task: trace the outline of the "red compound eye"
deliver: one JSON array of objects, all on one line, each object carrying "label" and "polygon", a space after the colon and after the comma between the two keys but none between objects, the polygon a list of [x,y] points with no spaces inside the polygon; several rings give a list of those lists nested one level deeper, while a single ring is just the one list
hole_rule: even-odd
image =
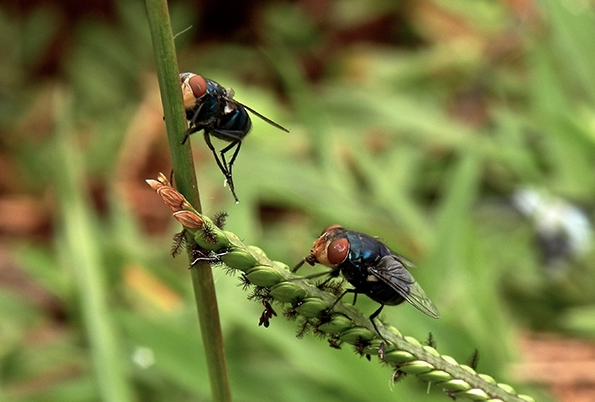
[{"label": "red compound eye", "polygon": [[330,231],[336,229],[342,229],[342,226],[338,225],[337,223],[326,228],[321,232],[320,236],[321,236]]},{"label": "red compound eye", "polygon": [[342,263],[347,257],[349,250],[349,243],[347,239],[343,238],[343,239],[336,240],[330,243],[327,249],[327,258],[329,262],[333,265],[337,265]]},{"label": "red compound eye", "polygon": [[198,98],[202,97],[206,92],[207,88],[207,84],[205,79],[202,76],[198,75],[193,75],[188,81],[188,83],[195,97]]}]

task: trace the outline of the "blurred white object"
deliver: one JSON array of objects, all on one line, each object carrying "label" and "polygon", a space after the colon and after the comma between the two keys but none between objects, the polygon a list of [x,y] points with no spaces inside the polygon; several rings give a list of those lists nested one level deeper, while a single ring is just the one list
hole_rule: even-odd
[{"label": "blurred white object", "polygon": [[153,350],[147,347],[137,346],[134,350],[132,356],[132,361],[138,366],[143,369],[146,369],[150,367],[155,364],[155,358]]},{"label": "blurred white object", "polygon": [[514,206],[523,214],[531,219],[535,224],[542,253],[548,268],[564,268],[566,260],[584,255],[590,249],[592,240],[592,225],[585,213],[577,207],[559,198],[548,196],[543,192],[529,188],[523,188],[514,192],[512,199]]}]

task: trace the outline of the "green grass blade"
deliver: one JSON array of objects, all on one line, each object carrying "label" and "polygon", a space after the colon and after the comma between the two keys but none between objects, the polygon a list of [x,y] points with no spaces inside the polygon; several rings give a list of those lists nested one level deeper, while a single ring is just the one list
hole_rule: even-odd
[{"label": "green grass blade", "polygon": [[61,212],[62,242],[66,250],[65,260],[72,268],[80,304],[80,308],[88,338],[101,400],[112,402],[126,402],[132,400],[130,388],[126,377],[124,356],[117,340],[110,311],[103,263],[98,244],[93,217],[84,188],[84,164],[74,138],[69,119],[72,109],[69,101],[57,96],[54,108],[64,114],[57,117],[56,137],[57,141],[54,162],[55,170],[54,175]]}]

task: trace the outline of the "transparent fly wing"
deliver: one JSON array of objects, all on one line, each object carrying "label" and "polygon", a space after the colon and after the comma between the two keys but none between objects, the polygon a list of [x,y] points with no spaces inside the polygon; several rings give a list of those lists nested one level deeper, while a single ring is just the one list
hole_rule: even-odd
[{"label": "transparent fly wing", "polygon": [[[387,246],[386,248],[392,253],[392,257],[395,258],[405,266],[409,268],[417,268],[415,264],[404,257],[398,254],[393,252]],[[378,237],[374,237],[377,241],[385,246],[387,245],[382,241],[382,239]]]},{"label": "transparent fly wing", "polygon": [[407,267],[412,268],[417,268],[413,263],[404,257],[400,255],[395,253],[394,255],[401,263]]},{"label": "transparent fly wing", "polygon": [[382,258],[377,266],[373,267],[368,267],[369,272],[391,287],[413,306],[425,314],[433,318],[439,318],[440,315],[435,305],[427,296],[419,284],[415,280],[405,267],[399,255],[387,255]]},{"label": "transparent fly wing", "polygon": [[285,128],[279,124],[270,119],[251,108],[245,105],[238,102],[241,105],[247,110],[267,123],[289,134],[289,130]]},{"label": "transparent fly wing", "polygon": [[416,281],[410,285],[409,292],[409,296],[404,296],[407,301],[412,305],[425,314],[431,317],[437,319],[441,317],[438,310],[432,301],[428,298],[423,290],[420,285]]}]

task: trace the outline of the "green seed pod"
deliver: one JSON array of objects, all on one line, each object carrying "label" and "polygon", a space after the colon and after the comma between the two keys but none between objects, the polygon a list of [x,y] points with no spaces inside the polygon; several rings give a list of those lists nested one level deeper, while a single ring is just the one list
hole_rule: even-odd
[{"label": "green seed pod", "polygon": [[404,339],[408,342],[416,346],[421,347],[422,347],[421,343],[415,338],[410,336],[405,336]]},{"label": "green seed pod", "polygon": [[272,261],[274,266],[279,269],[282,270],[290,271],[290,269],[288,265],[284,263],[277,261]]},{"label": "green seed pod", "polygon": [[455,359],[450,356],[446,355],[442,355],[442,359],[446,361],[448,363],[454,365],[458,365],[458,363]]},{"label": "green seed pod", "polygon": [[362,341],[360,340],[368,341],[372,340],[375,336],[371,331],[364,327],[354,327],[344,331],[340,333],[340,339],[345,342],[351,344],[355,344]]},{"label": "green seed pod", "polygon": [[460,367],[474,375],[476,375],[477,374],[475,370],[469,366],[464,364],[461,364]]},{"label": "green seed pod", "polygon": [[400,350],[394,350],[396,351],[392,351],[385,353],[384,361],[394,364],[398,364],[415,360],[415,356],[408,352]]},{"label": "green seed pod", "polygon": [[418,375],[416,374],[426,373],[430,371],[435,370],[434,366],[427,362],[419,360],[414,360],[416,361],[406,362],[399,365],[399,370],[405,373],[409,374],[413,374]]},{"label": "green seed pod", "polygon": [[424,344],[423,349],[426,351],[431,354],[435,356],[440,356],[439,352],[434,348],[430,346]]},{"label": "green seed pod", "polygon": [[351,319],[341,314],[333,314],[331,320],[322,324],[318,326],[318,330],[327,333],[331,333],[335,334],[346,330],[350,328],[354,325]]},{"label": "green seed pod", "polygon": [[398,337],[401,338],[403,337],[399,330],[393,326],[388,325],[390,326],[385,326],[386,329]]},{"label": "green seed pod", "polygon": [[531,402],[535,402],[535,399],[527,395],[518,395],[518,397],[526,401]]},{"label": "green seed pod", "polygon": [[266,255],[264,251],[260,248],[256,246],[250,245],[247,246],[247,247],[250,252],[263,257],[266,257]]},{"label": "green seed pod", "polygon": [[455,394],[457,397],[461,397],[466,398],[471,400],[475,400],[484,401],[489,398],[489,395],[484,391],[480,389],[476,388],[472,388],[472,389],[465,391],[458,392]]},{"label": "green seed pod", "polygon": [[261,265],[251,268],[246,272],[246,276],[249,281],[253,284],[257,286],[264,287],[270,287],[284,280],[283,278],[277,270],[271,267]]},{"label": "green seed pod", "polygon": [[201,215],[200,217],[204,220],[204,224],[203,228],[195,231],[194,234],[194,239],[197,244],[202,247],[208,250],[217,251],[230,248],[232,244],[223,236],[221,231],[213,225],[209,223],[204,219],[205,217]]},{"label": "green seed pod", "polygon": [[498,383],[497,386],[509,393],[516,393],[515,389],[511,386],[507,384],[502,383]]},{"label": "green seed pod", "polygon": [[270,294],[277,300],[281,302],[293,303],[303,299],[307,296],[306,290],[300,286],[297,282],[285,281],[275,285],[270,288]]},{"label": "green seed pod", "polygon": [[471,389],[471,387],[468,383],[463,380],[459,379],[454,379],[440,383],[436,384],[439,386],[447,390],[456,392],[461,391],[465,391]]},{"label": "green seed pod", "polygon": [[232,245],[240,247],[244,247],[245,246],[243,242],[241,240],[235,233],[227,231],[222,231],[223,235],[227,237],[228,240]]},{"label": "green seed pod", "polygon": [[448,380],[452,379],[452,376],[448,373],[442,370],[432,370],[432,371],[425,373],[419,374],[418,377],[422,380],[435,383],[440,382],[448,381]]},{"label": "green seed pod", "polygon": [[300,302],[296,309],[298,313],[308,318],[315,318],[320,316],[323,311],[327,310],[331,306],[322,299],[310,297],[312,298],[306,298]]},{"label": "green seed pod", "polygon": [[483,380],[492,384],[496,384],[496,382],[494,378],[488,375],[484,374],[478,374],[479,377],[483,379]]},{"label": "green seed pod", "polygon": [[247,250],[243,248],[236,248],[226,253],[220,257],[223,262],[230,267],[246,271],[251,268],[257,265],[258,263],[257,259]]}]

